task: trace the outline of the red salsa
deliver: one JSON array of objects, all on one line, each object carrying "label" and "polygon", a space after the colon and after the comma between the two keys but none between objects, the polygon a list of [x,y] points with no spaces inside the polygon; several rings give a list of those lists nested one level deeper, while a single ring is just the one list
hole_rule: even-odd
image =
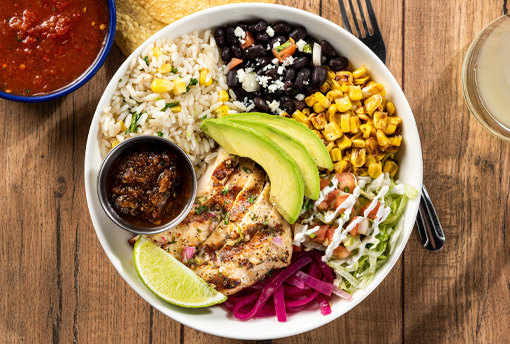
[{"label": "red salsa", "polygon": [[108,200],[118,215],[128,222],[139,227],[150,228],[168,223],[180,214],[185,207],[191,193],[192,186],[182,169],[185,163],[182,159],[171,151],[142,145],[125,151],[115,160],[107,173],[106,180],[106,187]]},{"label": "red salsa", "polygon": [[102,48],[104,44],[109,25],[109,8],[106,0],[9,0],[0,2],[0,91],[24,96],[39,95],[47,94],[67,86],[77,79],[92,65]]}]

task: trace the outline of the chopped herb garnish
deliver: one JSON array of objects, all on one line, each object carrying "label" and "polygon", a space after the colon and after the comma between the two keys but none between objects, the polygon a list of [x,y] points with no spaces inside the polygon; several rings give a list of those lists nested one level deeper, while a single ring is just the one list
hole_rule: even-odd
[{"label": "chopped herb garnish", "polygon": [[178,241],[174,240],[168,243],[169,244],[174,244]]},{"label": "chopped herb garnish", "polygon": [[165,111],[169,108],[171,108],[175,107],[179,105],[179,101],[175,101],[177,102],[170,103],[166,103],[164,107],[163,107],[161,111]]},{"label": "chopped herb garnish", "polygon": [[190,88],[188,84],[186,87],[186,93],[190,91]]},{"label": "chopped herb garnish", "polygon": [[138,126],[137,122],[140,118],[142,114],[135,113],[137,114],[133,114],[132,120],[130,125],[128,129],[126,130],[125,134],[132,133],[136,133],[138,130]]},{"label": "chopped herb garnish", "polygon": [[120,82],[118,83],[122,82],[122,78],[120,78],[118,82]]},{"label": "chopped herb garnish", "polygon": [[255,214],[252,215],[252,220],[255,221],[257,220],[258,216]]},{"label": "chopped herb garnish", "polygon": [[225,214],[224,223],[225,225],[229,223],[229,220],[230,212],[228,212]]},{"label": "chopped herb garnish", "polygon": [[348,186],[347,185],[344,189],[344,192],[349,193],[350,190]]},{"label": "chopped herb garnish", "polygon": [[251,170],[245,167],[242,167],[243,170],[247,173],[251,173]]},{"label": "chopped herb garnish", "polygon": [[316,237],[316,234],[314,233],[312,233],[308,236],[313,239],[314,238]]},{"label": "chopped herb garnish", "polygon": [[160,131],[159,130],[157,134],[159,137],[163,137],[163,133]]},{"label": "chopped herb garnish", "polygon": [[226,195],[229,191],[229,189],[230,188],[226,187],[222,190],[222,195]]},{"label": "chopped herb garnish", "polygon": [[274,270],[272,267],[267,273],[266,271],[266,276],[273,276],[274,272]]},{"label": "chopped herb garnish", "polygon": [[311,45],[307,43],[307,44],[304,45],[303,50],[304,53],[310,54],[314,51],[313,50]]},{"label": "chopped herb garnish", "polygon": [[54,7],[52,7],[52,11],[56,11],[56,8]]},{"label": "chopped herb garnish", "polygon": [[255,197],[252,195],[248,197],[248,202],[252,204],[254,204],[256,201],[256,197]]},{"label": "chopped herb garnish", "polygon": [[200,119],[203,121],[206,119],[207,119],[207,115],[205,115]]},{"label": "chopped herb garnish", "polygon": [[[279,46],[275,48],[277,54],[279,53],[284,49],[288,47],[293,43],[289,42],[291,41],[289,40]],[[281,54],[280,57],[284,57],[285,54]]]},{"label": "chopped herb garnish", "polygon": [[198,228],[197,227],[197,232],[199,233],[203,232]]},{"label": "chopped herb garnish", "polygon": [[206,211],[210,210],[209,209],[208,206],[204,205],[199,206],[201,207],[196,208],[195,213],[198,215],[200,215]]},{"label": "chopped herb garnish", "polygon": [[147,56],[146,55],[143,59],[145,62],[148,67],[149,65],[149,57]]},{"label": "chopped herb garnish", "polygon": [[22,37],[20,36],[16,36],[16,41],[20,42],[23,41]]},{"label": "chopped herb garnish", "polygon": [[265,216],[264,220],[263,225],[268,225],[268,215],[265,215]]},{"label": "chopped herb garnish", "polygon": [[194,78],[191,78],[189,84],[193,86],[198,84],[198,80]]},{"label": "chopped herb garnish", "polygon": [[178,69],[174,66],[172,64],[171,69],[171,73],[177,73],[178,71]]},{"label": "chopped herb garnish", "polygon": [[330,181],[329,186],[329,187],[333,187],[333,185],[334,185],[332,181]]}]

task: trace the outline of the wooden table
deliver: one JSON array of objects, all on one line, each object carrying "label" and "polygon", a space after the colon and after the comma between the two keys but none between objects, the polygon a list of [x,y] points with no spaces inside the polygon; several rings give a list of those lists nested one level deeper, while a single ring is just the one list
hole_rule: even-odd
[{"label": "wooden table", "polygon": [[[388,66],[402,86],[413,109],[422,141],[424,164],[424,178],[446,233],[447,243],[442,252],[432,253],[423,250],[416,230],[411,236],[403,255],[382,284],[357,307],[342,317],[316,330],[298,336],[271,341],[279,344],[294,343],[510,343],[510,258],[510,240],[506,239],[505,229],[510,226],[510,145],[491,136],[471,117],[464,103],[461,86],[461,65],[469,44],[483,27],[507,11],[507,0],[443,1],[373,0],[388,50]],[[114,46],[105,64],[96,76],[82,88],[64,99],[42,104],[22,104],[0,101],[0,177],[1,230],[4,238],[0,244],[0,343],[7,343],[230,343],[239,342],[205,334],[179,324],[155,310],[133,292],[116,272],[100,246],[91,223],[86,205],[83,175],[85,144],[92,117],[101,94],[124,58],[119,49]],[[338,2],[331,0],[314,1],[286,0],[281,2],[316,13],[336,23],[340,23]]]}]

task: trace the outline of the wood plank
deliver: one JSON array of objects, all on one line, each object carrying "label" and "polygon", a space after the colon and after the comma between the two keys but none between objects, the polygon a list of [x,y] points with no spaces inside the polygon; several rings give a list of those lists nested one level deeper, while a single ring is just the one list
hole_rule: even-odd
[{"label": "wood plank", "polygon": [[416,117],[422,140],[424,163],[424,178],[445,230],[447,239],[445,249],[438,253],[430,253],[422,249],[416,240],[411,239],[405,251],[404,311],[405,341],[415,343],[501,343],[510,341],[507,323],[510,315],[505,306],[510,302],[507,261],[509,245],[505,240],[504,230],[509,224],[508,216],[509,184],[508,160],[510,145],[490,136],[470,115],[463,101],[461,85],[461,69],[464,56],[471,41],[484,26],[500,15],[503,1],[453,1],[442,3],[440,11],[436,2],[406,2],[404,88]]}]

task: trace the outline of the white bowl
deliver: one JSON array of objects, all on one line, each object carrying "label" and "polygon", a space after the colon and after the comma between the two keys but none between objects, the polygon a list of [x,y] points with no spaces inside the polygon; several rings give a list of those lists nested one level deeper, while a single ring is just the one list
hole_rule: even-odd
[{"label": "white bowl", "polygon": [[410,200],[405,211],[404,228],[393,254],[377,273],[369,286],[354,293],[352,300],[348,301],[333,297],[332,302],[332,314],[323,317],[317,309],[290,314],[286,323],[279,323],[274,317],[243,321],[237,320],[222,307],[218,306],[202,309],[186,309],[177,307],[163,301],[146,288],[138,278],[132,263],[132,248],[127,241],[132,235],[118,227],[107,217],[100,205],[96,189],[97,174],[102,160],[100,154],[98,141],[99,121],[102,110],[107,106],[117,86],[119,78],[124,75],[131,60],[137,57],[147,45],[161,38],[173,38],[198,30],[213,28],[234,21],[264,19],[269,22],[285,20],[293,24],[304,25],[312,36],[319,40],[326,39],[343,55],[347,57],[353,67],[367,66],[373,79],[385,85],[387,92],[387,98],[395,104],[398,114],[403,120],[403,140],[404,144],[399,153],[399,179],[421,191],[423,170],[421,148],[419,136],[411,109],[395,78],[373,52],[348,32],[331,22],[308,12],[280,5],[260,4],[237,4],[217,7],[199,12],[181,19],[159,31],[138,48],[122,65],[112,79],[101,98],[92,121],[87,143],[85,158],[85,184],[87,201],[92,221],[98,237],[108,257],[119,273],[134,290],[149,303],[164,314],[183,324],[204,332],[219,336],[238,339],[257,340],[271,339],[295,335],[314,329],[334,320],[354,307],[372,292],[390,271],[404,249],[413,228],[419,205],[419,195],[415,200]]}]

